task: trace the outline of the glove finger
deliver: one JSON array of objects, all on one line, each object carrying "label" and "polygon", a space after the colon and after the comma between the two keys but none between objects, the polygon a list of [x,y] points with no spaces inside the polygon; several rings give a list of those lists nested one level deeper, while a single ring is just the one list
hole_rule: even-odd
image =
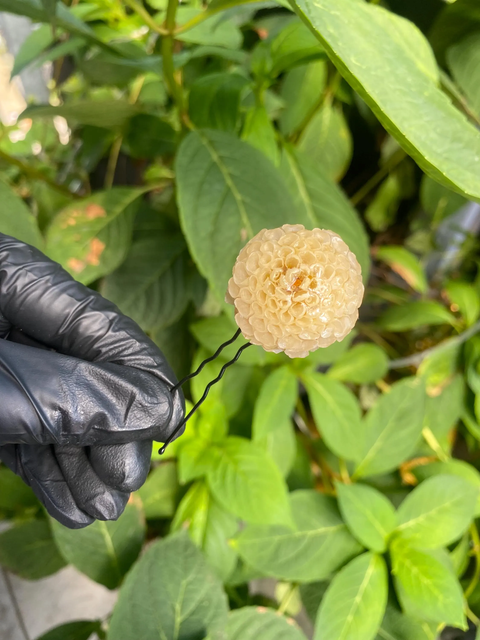
[{"label": "glove finger", "polygon": [[55,446],[55,454],[60,468],[79,508],[100,521],[117,520],[123,512],[130,496],[129,492],[120,491],[109,487],[98,477],[88,459],[86,450],[80,447],[68,446]]},{"label": "glove finger", "polygon": [[130,492],[136,491],[144,484],[150,468],[152,441],[138,441],[120,445],[108,445],[91,447],[88,452],[88,458],[95,472],[104,483],[121,491]]},{"label": "glove finger", "polygon": [[[134,321],[120,313],[117,307],[98,294],[72,279],[67,272],[36,249],[15,239],[0,233],[0,312],[12,325],[21,329],[28,335],[47,346],[63,353],[93,362],[110,362],[147,371],[161,379],[169,388],[176,383],[176,377],[158,347],[145,335]],[[81,203],[76,212],[77,218],[84,214]]]},{"label": "glove finger", "polygon": [[118,444],[139,440],[164,440],[173,430],[183,414],[183,397],[178,392],[173,396],[158,378],[141,370],[109,363],[95,364],[60,354],[6,341],[0,339],[0,403],[1,409],[0,444],[20,443],[33,444],[66,444],[80,446],[100,444]]},{"label": "glove finger", "polygon": [[66,527],[73,529],[83,528],[92,523],[94,519],[78,507],[54,455],[53,447],[33,445],[15,445],[0,448],[0,456],[3,462],[13,471],[22,477],[32,488],[36,496],[45,507],[48,513]]}]

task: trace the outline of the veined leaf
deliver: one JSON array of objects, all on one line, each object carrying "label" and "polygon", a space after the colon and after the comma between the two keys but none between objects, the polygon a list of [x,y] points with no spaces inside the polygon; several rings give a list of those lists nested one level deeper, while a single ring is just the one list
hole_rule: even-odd
[{"label": "veined leaf", "polygon": [[[296,5],[301,15],[312,27],[331,59],[346,79],[370,107],[386,129],[414,159],[425,172],[440,182],[456,189],[473,198],[480,198],[480,134],[452,104],[448,97],[437,87],[437,74],[432,52],[425,38],[413,24],[381,7],[364,2],[353,2],[349,0],[296,0]],[[445,153],[447,145],[450,152]]]},{"label": "veined leaf", "polygon": [[383,329],[388,331],[399,332],[410,330],[429,325],[433,326],[435,325],[448,324],[455,325],[457,321],[451,312],[439,303],[434,301],[418,301],[403,304],[397,307],[391,307],[378,319],[378,325]]},{"label": "veined leaf", "polygon": [[365,553],[352,561],[337,574],[332,581],[321,603],[315,627],[314,640],[322,640],[326,637],[330,640],[372,640],[375,636],[384,614],[387,602],[388,590],[388,581],[387,568],[382,557],[372,553]]},{"label": "veined leaf", "polygon": [[464,612],[463,595],[461,587],[452,569],[448,565],[448,559],[442,553],[422,551],[409,546],[403,541],[397,539],[391,547],[392,561],[392,572],[394,576],[396,592],[405,613],[415,618],[435,623],[441,623],[464,629],[467,628]]},{"label": "veined leaf", "polygon": [[385,552],[389,538],[397,525],[397,518],[394,507],[388,499],[376,489],[362,484],[348,484],[337,483],[337,492],[340,510],[344,519],[353,535],[364,545],[368,548],[381,553]]},{"label": "veined leaf", "polygon": [[246,77],[233,73],[215,73],[200,77],[191,86],[189,97],[189,114],[192,121],[197,127],[203,127],[228,131],[235,131],[239,114],[241,92],[248,83]]},{"label": "veined leaf", "polygon": [[479,489],[462,477],[455,475],[436,475],[423,482],[410,493],[400,506],[398,513],[399,523],[396,534],[414,546],[424,548],[436,548],[446,546],[459,538],[469,526],[474,516]]},{"label": "veined leaf", "polygon": [[325,88],[327,76],[327,66],[325,60],[319,60],[301,66],[295,67],[285,75],[281,90],[281,97],[286,101],[286,106],[280,117],[280,129],[284,135],[290,135],[301,129],[318,105]]},{"label": "veined leaf", "polygon": [[288,581],[309,582],[324,579],[347,560],[359,552],[361,548],[348,531],[340,516],[334,500],[312,490],[303,490],[292,493],[290,500],[296,527],[251,525],[244,529],[234,541],[234,545],[245,562],[264,574]]},{"label": "veined leaf", "polygon": [[79,620],[77,621],[69,622],[56,627],[43,634],[36,640],[89,640],[96,632],[99,638],[101,633],[102,625],[101,621]]},{"label": "veined leaf", "polygon": [[278,368],[267,377],[260,390],[255,406],[252,429],[253,439],[258,439],[273,431],[286,419],[290,418],[293,412],[297,398],[298,392],[298,385],[295,374],[286,366]]},{"label": "veined leaf", "polygon": [[423,424],[423,417],[425,401],[425,392],[422,380],[413,378],[406,378],[394,384],[389,392],[382,395],[363,420],[360,438],[364,441],[358,455],[359,462],[354,475],[361,477],[380,474],[394,469],[414,452],[420,438]]},{"label": "veined leaf", "polygon": [[305,636],[291,621],[280,615],[276,611],[262,607],[255,607],[244,607],[230,612],[227,627],[227,640],[304,640]]},{"label": "veined leaf", "polygon": [[385,376],[388,370],[388,358],[384,351],[378,346],[372,343],[365,343],[356,345],[338,358],[328,372],[328,376],[337,380],[362,384],[366,384],[377,381]]}]

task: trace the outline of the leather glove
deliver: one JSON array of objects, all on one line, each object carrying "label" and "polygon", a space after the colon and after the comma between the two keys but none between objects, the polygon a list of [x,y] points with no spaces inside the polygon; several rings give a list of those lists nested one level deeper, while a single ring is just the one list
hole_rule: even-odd
[{"label": "leather glove", "polygon": [[98,519],[106,520],[115,519],[122,513],[131,491],[138,489],[145,480],[149,469],[152,440],[164,441],[184,416],[184,400],[181,391],[170,392],[177,379],[162,354],[133,321],[121,314],[115,306],[73,279],[59,266],[34,248],[0,233],[0,459],[29,484],[52,516],[70,528],[80,528]]}]

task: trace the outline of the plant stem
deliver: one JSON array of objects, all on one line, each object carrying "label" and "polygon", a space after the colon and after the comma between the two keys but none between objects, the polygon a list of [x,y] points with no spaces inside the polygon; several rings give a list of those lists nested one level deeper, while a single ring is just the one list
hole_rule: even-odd
[{"label": "plant stem", "polygon": [[277,610],[278,614],[282,614],[283,615],[286,611],[291,601],[297,587],[297,583],[291,583],[288,590],[283,597]]},{"label": "plant stem", "polygon": [[350,202],[355,206],[365,198],[390,172],[394,168],[403,161],[407,154],[404,150],[400,148],[393,154],[377,172],[373,177],[350,198]]},{"label": "plant stem", "polygon": [[[473,545],[473,554],[475,557],[475,571],[473,576],[464,594],[467,600],[473,592],[478,583],[480,579],[480,539],[478,530],[474,521],[470,527],[470,534],[472,539]],[[478,618],[476,623],[474,623],[478,625]]]},{"label": "plant stem", "polygon": [[168,31],[156,23],[152,17],[149,13],[140,2],[138,2],[135,0],[125,0],[125,4],[128,6],[143,19],[146,25],[153,31],[161,35],[164,35],[168,33]]},{"label": "plant stem", "polygon": [[469,620],[477,627],[480,625],[480,619],[472,612],[470,608],[466,604],[465,611],[466,615]]},{"label": "plant stem", "polygon": [[466,331],[435,346],[413,355],[391,361],[389,365],[389,369],[400,369],[412,366],[418,367],[425,358],[443,349],[461,345],[480,331],[480,320],[468,329]]},{"label": "plant stem", "polygon": [[119,135],[113,142],[110,151],[106,173],[104,183],[104,189],[110,189],[113,185],[114,178],[115,176],[115,172],[123,140],[123,136]]},{"label": "plant stem", "polygon": [[58,192],[73,198],[80,198],[77,194],[73,193],[67,188],[56,183],[39,171],[18,159],[0,150],[0,159],[12,165],[17,167],[28,177],[33,180],[43,181]]},{"label": "plant stem", "polygon": [[167,13],[166,15],[165,26],[167,33],[162,39],[162,46],[163,68],[166,83],[171,95],[174,99],[178,107],[181,114],[183,113],[183,97],[182,88],[176,77],[173,59],[174,37],[176,15],[178,4],[178,0],[168,0]]},{"label": "plant stem", "polygon": [[351,481],[347,466],[345,461],[343,458],[339,458],[339,467],[342,480],[344,484],[351,484]]},{"label": "plant stem", "polygon": [[442,87],[448,95],[456,101],[466,115],[478,126],[480,126],[480,119],[472,110],[462,94],[454,83],[445,71],[440,70],[440,79]]}]

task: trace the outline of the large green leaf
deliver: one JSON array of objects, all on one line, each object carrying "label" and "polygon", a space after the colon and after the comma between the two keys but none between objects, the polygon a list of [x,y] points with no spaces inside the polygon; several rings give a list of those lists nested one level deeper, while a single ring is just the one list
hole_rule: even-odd
[{"label": "large green leaf", "polygon": [[291,621],[280,615],[272,609],[268,609],[261,607],[244,607],[230,612],[227,625],[227,640],[305,640],[305,636]]},{"label": "large green leaf", "polygon": [[266,451],[276,464],[280,471],[283,477],[287,478],[294,464],[297,448],[297,443],[295,435],[295,430],[291,418],[284,418],[277,426],[275,430],[269,432],[262,436],[255,438],[255,442]]},{"label": "large green leaf", "polygon": [[388,592],[388,577],[386,564],[382,557],[372,553],[365,553],[352,561],[337,574],[332,581],[321,603],[316,622],[314,640],[322,640],[326,638],[330,640],[373,640],[380,625],[386,608]]},{"label": "large green leaf", "polygon": [[256,402],[252,426],[253,440],[258,439],[274,431],[283,421],[291,416],[295,407],[298,393],[298,384],[295,376],[291,369],[285,366],[277,369],[268,376],[262,386]]},{"label": "large green leaf", "polygon": [[287,73],[282,84],[281,95],[287,105],[281,114],[279,122],[281,132],[285,135],[290,135],[297,132],[304,125],[318,105],[325,88],[327,76],[327,66],[325,60],[321,60],[296,67]]},{"label": "large green leaf", "polygon": [[0,211],[0,232],[9,235],[34,246],[39,247],[42,245],[42,238],[35,219],[22,199],[16,195],[14,191],[4,182],[0,179],[0,198],[2,203],[2,207]]},{"label": "large green leaf", "polygon": [[383,473],[394,469],[414,452],[420,438],[422,429],[425,398],[425,393],[422,380],[413,378],[407,378],[394,384],[389,392],[383,395],[369,412],[363,422],[361,437],[363,444],[360,449],[358,457],[360,461],[355,472],[355,476],[368,476]]},{"label": "large green leaf", "polygon": [[139,197],[142,193],[141,189],[118,187],[94,195],[83,200],[75,202],[64,209],[55,217],[47,231],[46,242],[46,253],[54,260],[58,262],[78,280],[84,284],[88,284],[96,279],[113,271],[125,259],[130,243],[133,219]]},{"label": "large green leaf", "polygon": [[249,526],[239,534],[234,543],[241,557],[250,565],[264,574],[289,581],[308,582],[325,579],[347,560],[359,552],[361,548],[348,531],[340,516],[334,500],[312,490],[304,490],[291,493],[291,505],[296,529],[282,526]]},{"label": "large green leaf", "polygon": [[370,263],[368,238],[359,217],[339,187],[334,183],[306,158],[300,154],[295,153],[290,149],[285,149],[282,155],[280,169],[286,184],[293,197],[296,211],[310,221],[305,225],[311,228],[317,227],[332,230],[342,237],[351,250],[356,256],[362,268],[362,275],[365,282],[368,278]]},{"label": "large green leaf", "polygon": [[325,102],[309,121],[300,138],[298,148],[304,154],[327,176],[332,180],[339,181],[345,173],[351,160],[353,149],[352,138],[345,119],[340,108],[333,105],[329,102]]},{"label": "large green leaf", "polygon": [[132,117],[138,113],[138,108],[128,102],[120,100],[101,100],[95,101],[89,100],[72,102],[60,106],[42,105],[33,105],[28,107],[22,112],[20,117],[25,118],[30,118],[34,120],[40,118],[52,118],[56,116],[62,116],[70,123],[84,125],[88,125],[110,129],[115,129],[123,127],[128,121]]},{"label": "large green leaf", "polygon": [[184,532],[156,542],[147,550],[126,578],[111,620],[108,635],[108,640],[155,640],[199,640],[208,636],[211,640],[224,640],[227,620],[227,600],[220,582],[206,563],[202,553],[190,540]]},{"label": "large green leaf", "polygon": [[361,424],[361,413],[359,404],[354,394],[341,383],[315,371],[306,372],[301,376],[306,388],[315,420],[316,426],[329,448],[338,456],[351,460],[358,459],[361,454],[360,447],[362,443]]},{"label": "large green leaf", "polygon": [[189,114],[193,123],[198,127],[217,129],[228,131],[235,131],[239,115],[240,101],[241,94],[248,81],[245,77],[235,73],[215,73],[199,77],[191,86],[189,97]]},{"label": "large green leaf", "polygon": [[47,521],[43,520],[32,520],[15,525],[0,535],[0,565],[9,571],[27,580],[37,580],[55,573],[65,566],[65,561],[60,554]]},{"label": "large green leaf", "polygon": [[442,623],[465,629],[467,628],[464,612],[462,589],[455,575],[443,553],[423,551],[411,547],[401,540],[396,540],[391,549],[392,561],[392,572],[394,576],[396,592],[405,613],[415,618],[435,623]]},{"label": "large green leaf", "polygon": [[410,618],[400,612],[396,604],[388,603],[385,615],[377,634],[375,640],[436,640],[437,636],[437,625],[430,624]]},{"label": "large green leaf", "polygon": [[378,346],[372,343],[365,343],[357,345],[339,357],[328,372],[328,376],[337,380],[362,384],[366,384],[374,382],[384,377],[388,370],[388,358],[384,351]]},{"label": "large green leaf", "polygon": [[70,622],[61,625],[49,630],[44,634],[35,640],[89,640],[94,633],[98,633],[99,637],[103,637],[100,635],[102,627],[101,621],[79,620],[78,621]]},{"label": "large green leaf", "polygon": [[474,516],[479,489],[463,478],[455,475],[436,475],[426,480],[413,490],[401,504],[398,512],[399,522],[397,534],[414,546],[425,548],[434,548],[446,546],[460,537],[468,527]]},{"label": "large green leaf", "polygon": [[141,499],[145,517],[148,519],[153,519],[171,517],[174,515],[176,506],[176,498],[178,490],[178,483],[176,467],[173,461],[168,461],[153,470],[145,483],[140,489],[137,494]]},{"label": "large green leaf", "polygon": [[393,306],[386,310],[378,320],[378,325],[383,329],[388,331],[399,332],[410,330],[429,325],[456,324],[456,320],[453,314],[448,311],[444,306],[435,301],[427,300],[429,301],[418,301],[406,303],[399,306]]},{"label": "large green leaf", "polygon": [[71,530],[52,519],[51,523],[55,540],[62,555],[67,561],[92,579],[110,589],[118,587],[126,574],[139,555],[145,536],[145,525],[142,512],[136,501],[128,504],[122,516],[116,521],[96,521],[88,527],[78,530]]},{"label": "large green leaf", "polygon": [[181,501],[172,523],[172,531],[187,529],[192,539],[203,551],[210,564],[224,582],[234,570],[237,560],[237,554],[227,542],[235,534],[238,528],[237,519],[221,507],[215,500],[204,482],[198,482],[192,485]]},{"label": "large green leaf", "polygon": [[308,218],[300,211],[296,211],[290,196],[276,169],[260,151],[224,132],[199,130],[191,133],[185,138],[179,150],[176,162],[177,185],[181,222],[192,254],[201,272],[215,288],[217,295],[223,299],[238,253],[247,240],[264,228],[275,228],[287,223],[300,223],[309,224]]},{"label": "large green leaf", "polygon": [[448,98],[438,87],[432,53],[426,40],[413,24],[381,7],[366,3],[347,0],[296,0],[295,4],[302,17],[310,24],[332,60],[343,75],[370,107],[383,125],[415,160],[425,172],[439,181],[460,191],[473,198],[480,198],[480,134],[452,104]]},{"label": "large green leaf", "polygon": [[245,439],[231,436],[222,447],[222,454],[215,466],[208,474],[207,478],[209,486],[214,496],[226,510],[250,523],[267,524],[278,524],[289,523],[291,519],[287,497],[286,486],[279,471],[274,463],[261,447]]},{"label": "large green leaf", "polygon": [[351,532],[360,542],[368,548],[381,553],[386,551],[389,538],[397,524],[397,518],[394,507],[388,499],[376,489],[363,484],[345,484],[337,483],[337,493],[340,511]]},{"label": "large green leaf", "polygon": [[172,324],[184,313],[189,300],[189,294],[185,271],[186,246],[181,235],[174,236],[160,233],[155,237],[147,238],[134,242],[125,260],[118,269],[103,281],[102,294],[116,304],[124,314],[132,318],[146,331],[150,331],[163,328]]}]

